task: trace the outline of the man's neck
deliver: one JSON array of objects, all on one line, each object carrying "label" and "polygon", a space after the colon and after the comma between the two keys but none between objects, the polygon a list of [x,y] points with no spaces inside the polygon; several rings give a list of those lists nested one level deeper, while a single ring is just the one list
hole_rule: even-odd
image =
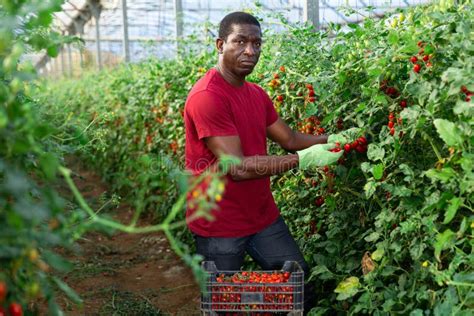
[{"label": "man's neck", "polygon": [[245,77],[239,77],[227,70],[218,63],[216,67],[216,69],[226,81],[232,85],[237,87],[241,87],[245,82]]}]

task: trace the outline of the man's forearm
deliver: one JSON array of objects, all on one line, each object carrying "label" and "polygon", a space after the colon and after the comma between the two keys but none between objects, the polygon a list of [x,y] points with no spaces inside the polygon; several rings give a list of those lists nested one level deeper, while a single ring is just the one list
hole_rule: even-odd
[{"label": "man's forearm", "polygon": [[304,149],[316,144],[323,144],[327,143],[327,141],[328,135],[314,135],[306,134],[294,131],[294,135],[286,150],[293,152],[295,151]]},{"label": "man's forearm", "polygon": [[299,162],[298,155],[290,154],[291,155],[279,156],[256,156],[244,157],[240,165],[237,165],[231,168],[230,173],[233,179],[237,181],[242,180],[262,178],[283,173],[297,167]]}]

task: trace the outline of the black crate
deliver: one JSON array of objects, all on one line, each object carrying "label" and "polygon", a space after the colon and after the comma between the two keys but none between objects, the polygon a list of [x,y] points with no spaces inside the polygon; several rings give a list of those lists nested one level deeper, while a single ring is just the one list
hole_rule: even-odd
[{"label": "black crate", "polygon": [[[207,280],[205,286],[205,290],[201,295],[201,315],[303,315],[304,289],[304,272],[298,263],[294,261],[286,261],[280,271],[219,271],[213,261],[206,261],[202,263],[202,267],[207,273]],[[275,278],[273,283],[271,277]],[[278,279],[280,282],[274,284]]]}]

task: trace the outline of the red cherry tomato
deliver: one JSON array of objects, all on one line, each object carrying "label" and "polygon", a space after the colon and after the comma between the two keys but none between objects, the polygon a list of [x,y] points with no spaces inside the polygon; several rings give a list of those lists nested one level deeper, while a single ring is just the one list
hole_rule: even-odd
[{"label": "red cherry tomato", "polygon": [[9,307],[9,311],[11,316],[22,316],[23,314],[22,306],[19,304],[15,302],[12,302]]}]

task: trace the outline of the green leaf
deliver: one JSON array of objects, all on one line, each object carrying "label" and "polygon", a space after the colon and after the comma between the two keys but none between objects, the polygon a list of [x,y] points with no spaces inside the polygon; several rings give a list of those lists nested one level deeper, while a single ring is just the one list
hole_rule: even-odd
[{"label": "green leaf", "polygon": [[[382,70],[382,69],[377,66],[375,66],[371,68],[368,71],[368,75],[372,77],[377,77],[381,75],[383,71]],[[383,98],[385,102],[385,97],[383,97]]]},{"label": "green leaf", "polygon": [[[467,102],[464,100],[459,99],[456,103],[455,107],[453,108],[453,112],[458,115],[462,114],[466,116],[467,117],[473,117],[474,115],[474,104],[471,100],[471,102]],[[455,92],[458,93],[458,90]]]},{"label": "green leaf", "polygon": [[372,165],[371,164],[367,162],[363,162],[361,165],[361,169],[364,173],[368,173],[371,172],[372,168]]},{"label": "green leaf", "polygon": [[385,154],[385,150],[381,147],[375,144],[371,143],[368,147],[367,156],[370,160],[374,161],[379,160],[383,160]]},{"label": "green leaf", "polygon": [[438,180],[442,182],[446,182],[450,180],[451,178],[456,176],[455,172],[452,168],[446,167],[440,170],[432,169],[431,169],[425,172],[425,175],[431,179],[433,181]]},{"label": "green leaf", "polygon": [[146,154],[144,154],[138,158],[138,161],[146,168],[150,166],[152,162],[152,160],[150,156]]},{"label": "green leaf", "polygon": [[8,123],[8,119],[7,115],[3,112],[3,109],[0,109],[0,129],[4,128],[7,124]]},{"label": "green leaf", "polygon": [[423,310],[419,309],[417,309],[412,311],[411,311],[409,316],[422,316],[424,315]]},{"label": "green leaf", "polygon": [[372,233],[363,239],[368,242],[373,242],[379,239],[380,235],[380,233],[376,232],[372,232]]},{"label": "green leaf", "polygon": [[434,49],[432,45],[428,44],[424,47],[424,54],[427,55],[432,54],[434,51]]},{"label": "green leaf", "polygon": [[52,20],[52,16],[51,12],[47,11],[41,11],[38,16],[38,20],[41,25],[46,26],[50,24],[51,24]]},{"label": "green leaf", "polygon": [[375,261],[380,261],[382,258],[384,254],[384,249],[382,248],[380,248],[378,249],[371,254],[371,258]]},{"label": "green leaf", "polygon": [[456,236],[454,232],[449,229],[448,229],[441,233],[437,234],[436,242],[434,244],[435,252],[435,256],[438,261],[440,261],[440,255],[443,250],[450,248],[454,245],[454,243]]},{"label": "green leaf", "polygon": [[390,34],[389,34],[387,39],[389,43],[393,45],[394,44],[398,43],[399,39],[399,37],[397,33],[398,32],[392,31],[391,30]]},{"label": "green leaf", "polygon": [[393,190],[392,191],[393,196],[397,196],[404,197],[410,196],[412,194],[412,190],[409,189],[405,186],[402,185],[398,186],[394,186]]},{"label": "green leaf", "polygon": [[374,181],[368,181],[364,186],[365,195],[367,199],[369,198],[375,193],[377,185]]},{"label": "green leaf", "polygon": [[441,119],[437,119],[433,121],[438,133],[445,143],[449,146],[454,146],[462,144],[463,140],[462,136],[457,128],[455,124],[447,120]]},{"label": "green leaf", "polygon": [[350,277],[340,282],[334,291],[334,292],[340,294],[337,296],[337,300],[344,300],[353,296],[358,293],[358,289],[360,286],[360,282],[358,278],[356,277]]},{"label": "green leaf", "polygon": [[406,177],[404,179],[405,181],[410,182],[414,177],[414,173],[412,169],[406,164],[400,164],[399,166],[400,172],[401,170]]},{"label": "green leaf", "polygon": [[53,57],[53,58],[58,56],[59,52],[58,47],[55,45],[47,47],[47,52],[48,56]]},{"label": "green leaf", "polygon": [[63,281],[56,277],[52,277],[54,281],[57,285],[73,302],[77,304],[83,304],[83,301],[75,291],[64,282]]},{"label": "green leaf", "polygon": [[55,269],[62,272],[68,272],[72,270],[73,266],[71,263],[62,257],[50,251],[43,251],[42,256],[49,265]]},{"label": "green leaf", "polygon": [[383,176],[384,171],[384,167],[383,164],[378,164],[373,167],[372,172],[376,180],[380,180]]},{"label": "green leaf", "polygon": [[445,213],[445,220],[444,218],[443,224],[448,224],[455,216],[457,211],[461,205],[463,201],[461,198],[455,197],[449,201],[450,204],[447,209]]},{"label": "green leaf", "polygon": [[45,175],[47,179],[51,180],[55,178],[59,166],[59,162],[57,158],[54,154],[50,153],[45,153],[40,157],[39,164]]},{"label": "green leaf", "polygon": [[311,271],[311,275],[310,279],[314,278],[316,276],[320,279],[324,280],[328,280],[334,278],[334,274],[328,269],[326,265],[318,265]]},{"label": "green leaf", "polygon": [[453,280],[456,282],[461,282],[474,284],[474,272],[459,272],[461,273],[457,273],[453,276]]}]

